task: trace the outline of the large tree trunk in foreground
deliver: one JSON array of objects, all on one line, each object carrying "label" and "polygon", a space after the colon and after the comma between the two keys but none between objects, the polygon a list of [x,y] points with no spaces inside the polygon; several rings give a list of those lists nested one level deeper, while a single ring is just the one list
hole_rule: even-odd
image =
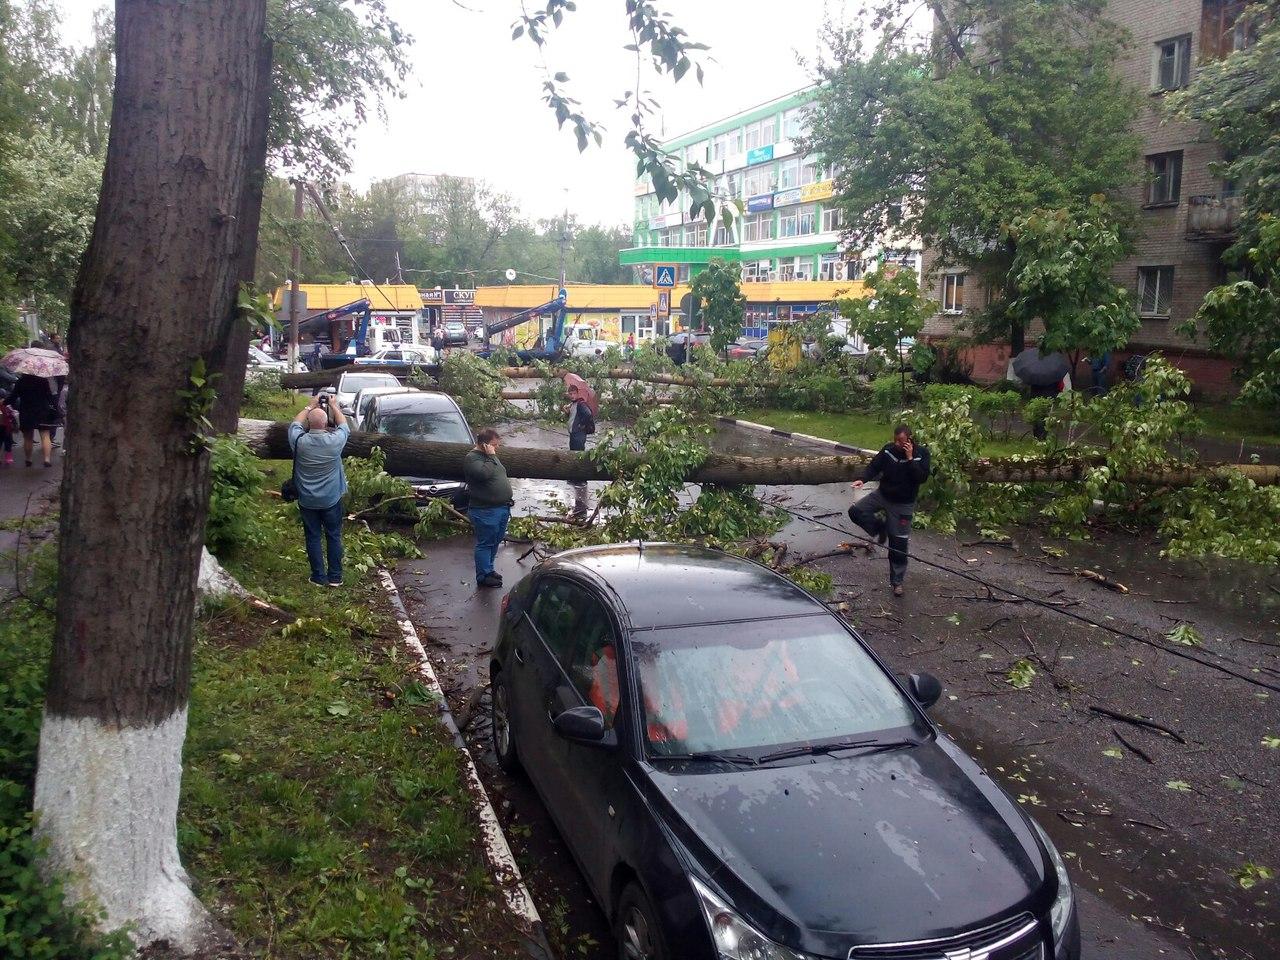
[{"label": "large tree trunk in foreground", "polygon": [[[860,479],[871,457],[861,456],[745,457],[712,453],[685,478],[692,482],[728,485],[824,484]],[[462,479],[462,459],[471,448],[464,444],[422,442],[380,434],[353,432],[344,452],[346,456],[367,457],[376,445],[384,452],[387,472],[396,475],[427,476],[439,479]],[[613,479],[613,474],[583,455],[565,451],[504,446],[499,454],[510,477],[576,481]],[[1039,462],[991,460],[975,462],[967,473],[979,483],[1081,481],[1093,464],[1086,462]],[[257,456],[269,459],[290,459],[286,423],[241,419],[239,435]],[[1215,469],[1211,465],[1192,468],[1168,468],[1125,479],[1134,483],[1186,486]],[[1234,469],[1261,485],[1280,485],[1280,467],[1246,464],[1222,465],[1222,469]]]},{"label": "large tree trunk in foreground", "polygon": [[191,892],[176,849],[176,818],[188,700],[196,578],[209,495],[208,455],[191,442],[198,428],[184,396],[197,358],[217,371],[230,337],[244,244],[255,245],[240,219],[252,171],[262,164],[253,130],[261,87],[270,81],[262,60],[266,0],[118,0],[116,15],[117,72],[109,148],[95,226],[73,297],[70,345],[74,380],[67,433],[79,439],[69,448],[62,490],[57,623],[41,736],[35,798],[41,835],[48,841],[47,867],[71,874],[70,897],[96,899],[110,928],[129,923],[138,943],[165,941],[181,950],[198,949],[215,935],[207,913]]}]

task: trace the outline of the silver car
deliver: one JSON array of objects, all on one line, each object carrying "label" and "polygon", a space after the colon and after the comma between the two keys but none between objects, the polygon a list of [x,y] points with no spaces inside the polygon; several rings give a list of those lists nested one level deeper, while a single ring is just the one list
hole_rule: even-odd
[{"label": "silver car", "polygon": [[[475,445],[473,433],[456,402],[446,393],[418,391],[412,393],[383,395],[375,398],[365,418],[362,430],[415,440]],[[417,476],[404,476],[406,480],[420,496],[451,496],[465,489],[464,483]]]},{"label": "silver car", "polygon": [[336,401],[344,414],[350,416],[354,413],[353,404],[357,393],[363,389],[378,387],[400,387],[402,383],[392,374],[345,372],[340,377],[336,386],[332,391],[336,397]]},{"label": "silver car", "polygon": [[351,426],[353,430],[363,430],[374,400],[378,397],[387,395],[419,392],[416,388],[408,387],[391,387],[381,386],[364,388],[356,393],[352,406]]}]

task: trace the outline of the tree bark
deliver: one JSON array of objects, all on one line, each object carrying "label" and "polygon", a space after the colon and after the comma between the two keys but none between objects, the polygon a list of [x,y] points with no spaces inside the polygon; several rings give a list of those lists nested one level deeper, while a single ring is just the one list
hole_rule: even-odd
[{"label": "tree bark", "polygon": [[[712,453],[685,478],[691,482],[736,485],[779,484],[816,485],[860,479],[871,458],[866,456],[798,457],[744,457]],[[380,434],[355,432],[346,445],[344,456],[367,457],[375,445],[384,452],[388,473],[444,479],[462,479],[462,459],[471,448],[465,444],[436,443],[412,440]],[[500,457],[510,477],[572,481],[609,480],[615,476],[587,457],[566,451],[503,446]],[[1082,480],[1093,464],[1089,462],[1039,462],[991,460],[974,462],[967,474],[977,482],[992,483],[1069,482]],[[1248,464],[1167,468],[1124,479],[1128,483],[1186,486],[1218,469],[1234,469],[1260,485],[1280,485],[1280,467]],[[241,419],[239,435],[257,456],[268,459],[290,459],[286,423]]]},{"label": "tree bark", "polygon": [[[117,73],[108,152],[94,229],[73,296],[69,359],[75,376],[67,432],[83,439],[69,448],[62,489],[57,620],[39,752],[35,799],[49,869],[70,873],[69,897],[96,899],[110,928],[129,923],[139,944],[166,941],[183,952],[201,949],[217,936],[206,912],[191,892],[176,849],[176,817],[189,685],[196,578],[209,495],[208,455],[192,442],[199,428],[185,392],[198,358],[215,372],[227,354],[245,243],[246,194],[262,161],[257,109],[270,72],[264,70],[265,0],[225,0],[218,4],[167,0],[118,0],[116,18]],[[127,403],[120,378],[129,370]]]}]

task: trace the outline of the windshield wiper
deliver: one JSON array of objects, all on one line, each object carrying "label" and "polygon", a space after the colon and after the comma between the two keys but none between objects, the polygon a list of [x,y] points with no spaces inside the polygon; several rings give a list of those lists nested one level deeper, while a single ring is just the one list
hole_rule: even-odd
[{"label": "windshield wiper", "polygon": [[884,741],[872,738],[873,739],[847,740],[834,741],[803,745],[776,751],[759,757],[757,762],[762,764],[774,761],[809,755],[820,755],[848,749],[869,749],[873,752],[917,745],[917,741],[907,740]]},{"label": "windshield wiper", "polygon": [[654,756],[667,760],[694,760],[717,761],[733,764],[753,766],[757,764],[756,759],[748,755],[739,753],[726,753],[714,751],[700,751],[686,754],[659,754]]}]

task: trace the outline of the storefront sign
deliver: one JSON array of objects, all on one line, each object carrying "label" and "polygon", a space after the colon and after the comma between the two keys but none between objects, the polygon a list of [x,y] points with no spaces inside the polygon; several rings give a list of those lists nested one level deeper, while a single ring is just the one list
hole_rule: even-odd
[{"label": "storefront sign", "polygon": [[465,305],[474,304],[475,300],[475,290],[444,290],[445,304],[452,304]]},{"label": "storefront sign", "polygon": [[774,194],[773,203],[774,207],[776,208],[798,203],[802,200],[802,192],[800,188],[795,188],[788,190],[779,192]]},{"label": "storefront sign", "polygon": [[815,183],[806,185],[801,188],[801,200],[805,202],[822,200],[827,199],[833,196],[834,188],[834,184],[832,180],[825,180]]},{"label": "storefront sign", "polygon": [[439,289],[419,290],[425,305],[438,305],[444,303],[444,291]]},{"label": "storefront sign", "polygon": [[747,152],[747,165],[752,165],[769,161],[774,158],[774,145],[773,144],[753,149]]},{"label": "storefront sign", "polygon": [[637,196],[641,196],[651,192],[651,190],[648,179],[643,179],[636,182],[634,189],[634,194]]},{"label": "storefront sign", "polygon": [[673,212],[653,217],[649,219],[649,229],[654,230],[661,229],[665,227],[679,225],[682,221],[682,213],[678,210]]},{"label": "storefront sign", "polygon": [[753,212],[765,211],[773,209],[774,199],[772,194],[768,194],[749,198],[747,201],[747,212]]}]

